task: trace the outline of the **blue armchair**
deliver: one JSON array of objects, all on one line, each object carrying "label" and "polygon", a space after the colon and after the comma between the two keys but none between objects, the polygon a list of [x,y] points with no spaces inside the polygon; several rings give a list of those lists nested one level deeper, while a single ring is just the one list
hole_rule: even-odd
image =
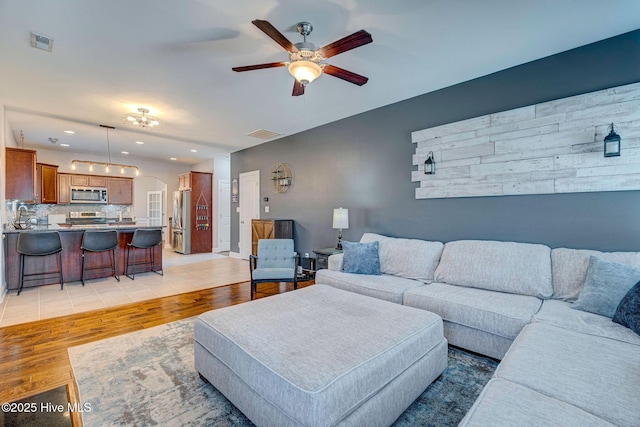
[{"label": "blue armchair", "polygon": [[291,239],[260,239],[258,242],[258,252],[257,256],[251,255],[250,260],[251,286],[251,300],[255,297],[257,283],[274,282],[292,282],[295,290],[297,287],[297,273],[299,262],[299,257],[295,254],[294,247],[294,241]]}]

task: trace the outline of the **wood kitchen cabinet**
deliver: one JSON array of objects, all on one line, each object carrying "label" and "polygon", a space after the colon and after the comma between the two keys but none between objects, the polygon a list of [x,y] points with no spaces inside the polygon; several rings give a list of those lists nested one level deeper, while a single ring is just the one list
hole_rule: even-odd
[{"label": "wood kitchen cabinet", "polygon": [[5,198],[8,200],[19,200],[27,202],[35,202],[36,178],[36,150],[27,150],[7,147],[5,153],[6,153],[5,182]]},{"label": "wood kitchen cabinet", "polygon": [[44,163],[36,163],[36,187],[35,202],[43,204],[58,204],[58,189],[57,176],[58,166]]},{"label": "wood kitchen cabinet", "polygon": [[71,179],[72,175],[68,174],[57,174],[58,194],[58,204],[70,204],[70,199],[71,193],[70,195]]},{"label": "wood kitchen cabinet", "polygon": [[187,173],[186,173],[178,175],[178,189],[181,190],[188,190],[192,188],[192,183],[191,176],[192,178],[191,172]]},{"label": "wood kitchen cabinet", "polygon": [[133,204],[133,179],[129,178],[110,178],[106,178],[106,185],[108,192],[108,204],[130,205]]},{"label": "wood kitchen cabinet", "polygon": [[252,255],[257,255],[258,240],[263,239],[293,239],[293,220],[271,219],[252,219]]},{"label": "wood kitchen cabinet", "polygon": [[71,186],[90,187],[97,187],[108,188],[108,177],[104,176],[89,175],[73,174],[71,177]]}]

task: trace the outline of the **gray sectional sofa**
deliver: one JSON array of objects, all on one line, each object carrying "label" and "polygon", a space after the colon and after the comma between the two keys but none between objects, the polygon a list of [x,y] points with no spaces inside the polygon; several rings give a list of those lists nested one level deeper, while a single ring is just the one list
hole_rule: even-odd
[{"label": "gray sectional sofa", "polygon": [[343,254],[329,257],[329,269],[317,271],[315,282],[437,313],[443,319],[445,336],[450,344],[502,360],[494,375],[462,422],[462,426],[513,425],[563,425],[568,426],[603,425],[640,426],[640,336],[606,317],[572,308],[584,285],[591,255],[609,261],[640,268],[640,253],[632,252],[605,253],[596,251],[561,248],[552,249],[544,245],[508,242],[463,240],[446,243],[396,238],[367,233],[361,239],[362,244],[377,241],[381,275],[352,274],[342,271]]}]

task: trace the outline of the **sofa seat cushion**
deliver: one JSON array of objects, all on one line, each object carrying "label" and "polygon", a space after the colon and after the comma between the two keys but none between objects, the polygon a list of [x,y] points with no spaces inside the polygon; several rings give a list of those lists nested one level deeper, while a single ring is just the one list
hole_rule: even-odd
[{"label": "sofa seat cushion", "polygon": [[434,273],[439,261],[444,245],[440,242],[415,239],[397,238],[388,237],[373,233],[365,233],[359,242],[366,243],[375,241],[379,242],[379,246],[380,268],[382,273],[422,281],[426,283],[433,281]]},{"label": "sofa seat cushion", "polygon": [[498,292],[434,282],[428,285],[406,291],[404,295],[403,304],[422,309],[438,314],[443,320],[480,330],[506,338],[513,339],[519,334],[523,327],[529,323],[534,315],[540,308],[542,301],[535,297]]},{"label": "sofa seat cushion", "polygon": [[487,383],[480,395],[458,427],[490,427],[525,426],[602,427],[613,427],[614,425],[572,405],[549,397],[515,383],[496,378]]},{"label": "sofa seat cushion", "polygon": [[557,248],[552,250],[551,254],[553,278],[553,298],[572,302],[577,299],[584,285],[591,255],[612,262],[628,265],[632,267],[640,268],[640,252],[602,252],[591,250],[583,250],[563,248]]},{"label": "sofa seat cushion", "polygon": [[602,337],[584,334],[542,323],[532,323],[524,328],[514,342],[495,372],[494,377],[517,383],[555,399],[564,401],[617,425],[637,427],[640,423],[640,400],[638,396],[640,373],[640,347]]},{"label": "sofa seat cushion", "polygon": [[535,315],[533,320],[536,322],[544,323],[582,333],[604,337],[637,345],[640,345],[640,337],[631,330],[623,326],[614,323],[611,319],[604,316],[578,310],[572,309],[572,303],[556,300],[545,300],[539,312]]},{"label": "sofa seat cushion", "polygon": [[385,274],[377,276],[371,275],[363,275],[323,269],[316,272],[315,283],[328,285],[336,288],[369,296],[399,304],[402,304],[403,293],[409,289],[425,286],[423,282]]},{"label": "sofa seat cushion", "polygon": [[544,298],[550,297],[553,293],[550,256],[551,249],[545,245],[510,242],[462,240],[446,243],[434,277],[435,281],[449,284]]}]

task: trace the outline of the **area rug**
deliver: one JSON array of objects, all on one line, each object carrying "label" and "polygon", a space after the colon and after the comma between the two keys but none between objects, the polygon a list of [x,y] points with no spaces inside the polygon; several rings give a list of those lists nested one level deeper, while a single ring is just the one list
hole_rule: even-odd
[{"label": "area rug", "polygon": [[[196,318],[190,318],[144,330],[75,347],[69,348],[69,354],[79,391],[81,404],[90,404],[91,411],[82,414],[85,427],[118,425],[137,426],[145,425],[188,426],[253,426],[251,422],[220,393],[214,387],[200,379],[194,367],[193,344],[193,324]],[[447,370],[393,423],[397,427],[422,426],[455,426],[460,422],[492,375],[497,365],[495,360],[450,347]]]}]

